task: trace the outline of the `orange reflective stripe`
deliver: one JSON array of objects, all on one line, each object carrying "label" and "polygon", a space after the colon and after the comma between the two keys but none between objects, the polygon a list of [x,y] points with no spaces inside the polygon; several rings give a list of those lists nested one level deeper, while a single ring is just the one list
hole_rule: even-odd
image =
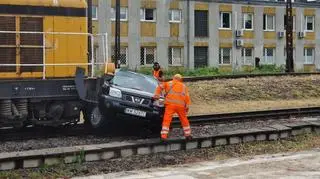
[{"label": "orange reflective stripe", "polygon": [[173,99],[166,99],[166,102],[169,102],[174,104],[178,104],[185,105],[185,102],[181,100]]},{"label": "orange reflective stripe", "polygon": [[188,127],[183,127],[184,130],[190,130],[191,129],[189,125]]},{"label": "orange reflective stripe", "polygon": [[168,134],[170,132],[166,131],[161,131],[161,134]]},{"label": "orange reflective stripe", "polygon": [[169,128],[167,127],[162,127],[162,130],[166,130],[169,131]]}]

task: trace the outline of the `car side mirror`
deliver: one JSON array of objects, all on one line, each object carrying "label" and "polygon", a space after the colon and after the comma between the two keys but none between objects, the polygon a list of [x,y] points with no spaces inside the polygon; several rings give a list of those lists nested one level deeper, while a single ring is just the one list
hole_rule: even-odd
[{"label": "car side mirror", "polygon": [[102,92],[105,94],[109,94],[110,86],[110,82],[108,81],[104,81],[104,82],[101,87]]}]

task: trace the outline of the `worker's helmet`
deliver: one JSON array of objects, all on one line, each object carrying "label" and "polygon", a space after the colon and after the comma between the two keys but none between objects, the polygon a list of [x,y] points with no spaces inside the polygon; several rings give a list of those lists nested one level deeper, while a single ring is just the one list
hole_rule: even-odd
[{"label": "worker's helmet", "polygon": [[182,75],[180,74],[175,74],[173,78],[174,79],[179,80],[177,81],[182,81]]}]

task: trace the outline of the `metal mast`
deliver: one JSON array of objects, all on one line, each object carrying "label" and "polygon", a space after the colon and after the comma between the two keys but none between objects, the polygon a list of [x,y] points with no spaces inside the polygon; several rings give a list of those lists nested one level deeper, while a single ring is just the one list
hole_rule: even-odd
[{"label": "metal mast", "polygon": [[292,7],[292,2],[291,0],[287,0],[286,5],[286,20],[287,24],[286,29],[286,52],[287,56],[286,63],[286,72],[289,73],[294,72],[293,54],[293,24]]},{"label": "metal mast", "polygon": [[120,0],[116,0],[116,6],[115,10],[116,14],[115,35],[115,64],[116,68],[120,68]]},{"label": "metal mast", "polygon": [[[87,14],[88,22],[88,33],[91,34],[92,34],[92,0],[87,0],[88,7],[87,12],[88,16]],[[91,54],[93,53],[91,49],[91,38],[92,37],[88,36],[88,62],[92,61],[91,60],[91,56],[92,56]]]}]

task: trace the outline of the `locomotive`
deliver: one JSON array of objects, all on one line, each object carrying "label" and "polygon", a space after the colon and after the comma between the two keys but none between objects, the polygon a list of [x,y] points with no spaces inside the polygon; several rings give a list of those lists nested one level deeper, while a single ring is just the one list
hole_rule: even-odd
[{"label": "locomotive", "polygon": [[[117,118],[124,119],[129,117],[130,121],[146,121],[153,128],[158,130],[164,110],[163,100],[154,101],[152,97],[154,91],[158,84],[157,80],[152,77],[132,72],[120,70],[117,74],[113,63],[106,63],[107,55],[102,53],[104,72],[103,76],[95,76],[94,72],[96,65],[93,54],[94,38],[98,37],[88,33],[88,21],[87,12],[88,6],[85,0],[0,0],[0,128],[6,127],[21,128],[28,125],[39,126],[52,126],[73,125],[78,124],[82,113],[85,123],[96,129],[105,129],[109,121]],[[106,34],[100,36],[101,42],[105,42],[102,46],[106,47],[105,51],[107,53]],[[113,74],[111,79],[109,73]]]},{"label": "locomotive", "polygon": [[75,83],[75,79],[76,69],[80,67],[84,70],[84,79],[86,87],[91,90],[90,84],[94,88],[98,78],[92,78],[88,77],[89,72],[88,51],[88,33],[87,4],[85,0],[2,0],[0,2],[0,127],[13,127],[18,128],[28,125],[57,126],[65,124],[76,124],[80,119],[80,114],[87,104],[80,100]]}]

